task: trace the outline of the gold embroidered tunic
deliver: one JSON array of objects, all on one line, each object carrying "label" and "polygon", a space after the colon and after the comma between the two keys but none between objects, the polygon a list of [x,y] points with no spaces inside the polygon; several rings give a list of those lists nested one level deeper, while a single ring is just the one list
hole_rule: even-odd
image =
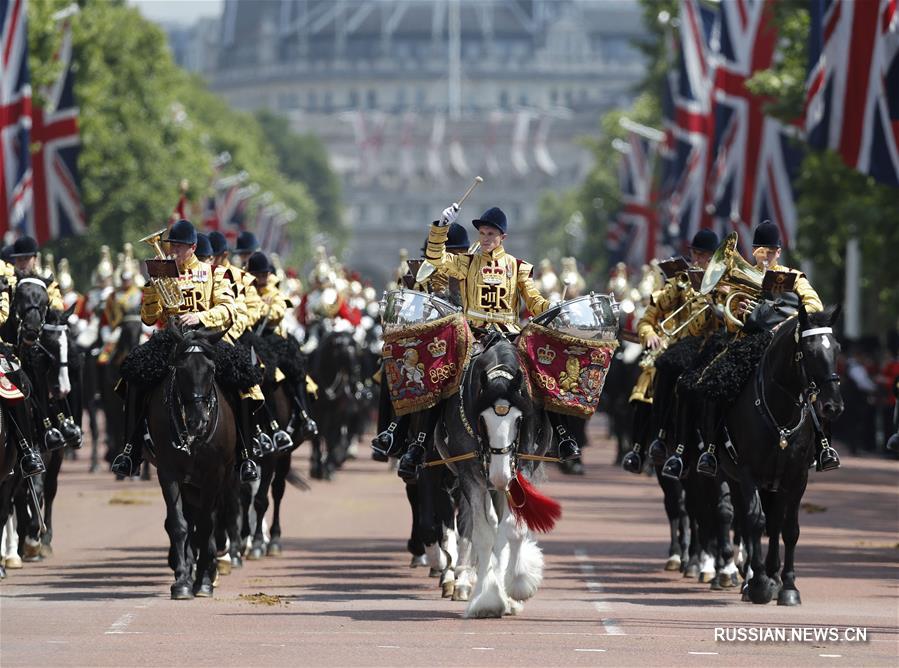
[{"label": "gold embroidered tunic", "polygon": [[[818,294],[810,284],[810,283],[803,272],[783,266],[775,264],[767,267],[768,270],[788,272],[797,274],[793,290],[799,297],[807,312],[819,312],[823,310],[823,304]],[[764,271],[765,267],[761,264],[757,264],[756,268]]]},{"label": "gold embroidered tunic", "polygon": [[542,296],[532,276],[532,265],[509,255],[501,245],[489,253],[482,251],[475,254],[449,254],[445,248],[449,227],[433,224],[430,229],[427,247],[426,258],[446,276],[462,281],[461,294],[465,316],[472,325],[480,327],[495,325],[510,331],[517,331],[519,307],[521,301],[532,315],[539,315],[549,307],[549,301]]},{"label": "gold embroidered tunic", "polygon": [[198,260],[195,256],[191,256],[184,266],[180,267],[178,281],[184,300],[180,308],[170,309],[164,307],[155,288],[148,284],[143,290],[143,298],[141,306],[141,319],[147,325],[161,324],[165,327],[170,317],[191,313],[198,313],[201,326],[215,330],[229,330],[235,320],[236,304],[231,289],[231,285],[225,277],[224,270]]},{"label": "gold embroidered tunic", "polygon": [[228,334],[232,339],[236,340],[258,320],[260,311],[262,307],[262,303],[254,284],[254,277],[244,270],[232,264],[226,259],[215,268],[224,270],[224,276],[230,286],[231,292],[235,300],[235,317]]}]

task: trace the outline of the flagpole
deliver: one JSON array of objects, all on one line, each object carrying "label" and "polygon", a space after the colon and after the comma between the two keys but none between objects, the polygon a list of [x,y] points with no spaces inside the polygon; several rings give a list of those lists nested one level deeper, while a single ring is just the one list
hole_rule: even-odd
[{"label": "flagpole", "polygon": [[862,258],[858,238],[854,235],[848,239],[846,246],[845,287],[844,295],[845,337],[852,339],[858,339],[861,335],[861,313],[860,282]]}]

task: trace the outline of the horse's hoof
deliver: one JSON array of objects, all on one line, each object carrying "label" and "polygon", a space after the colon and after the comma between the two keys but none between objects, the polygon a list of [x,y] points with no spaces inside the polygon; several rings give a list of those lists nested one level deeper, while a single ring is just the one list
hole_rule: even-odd
[{"label": "horse's hoof", "polygon": [[194,594],[190,586],[184,583],[174,583],[171,588],[171,600],[188,600],[194,598]]},{"label": "horse's hoof", "polygon": [[212,583],[212,587],[214,588],[219,586],[220,584],[220,576],[218,572],[216,570],[215,576],[213,579]]},{"label": "horse's hoof", "polygon": [[213,597],[214,588],[213,584],[208,583],[204,582],[194,586],[194,595],[199,598],[209,598]]},{"label": "horse's hoof", "polygon": [[719,591],[723,589],[717,577],[713,577],[710,582],[710,590],[715,591]]},{"label": "horse's hoof", "polygon": [[43,558],[49,558],[53,556],[53,547],[49,544],[42,544],[40,550],[40,556]]},{"label": "horse's hoof", "polygon": [[748,584],[744,583],[741,589],[741,602],[751,602],[749,595],[748,588]]},{"label": "horse's hoof", "polygon": [[794,589],[782,589],[778,595],[777,602],[777,606],[794,606],[801,605],[801,598],[798,590]]},{"label": "horse's hoof", "polygon": [[274,542],[270,542],[268,546],[267,545],[266,555],[270,557],[278,557],[282,556],[282,549],[280,543]]},{"label": "horse's hoof", "polygon": [[725,589],[736,587],[739,583],[737,573],[730,573],[722,572],[717,575],[716,581],[720,588]]},{"label": "horse's hoof", "polygon": [[5,568],[9,570],[23,569],[23,562],[21,558],[18,554],[13,554],[15,555],[8,556],[5,561]]},{"label": "horse's hoof", "polygon": [[454,599],[455,591],[455,582],[450,581],[442,583],[442,598],[449,598]]},{"label": "horse's hoof", "polygon": [[236,569],[242,568],[243,564],[243,560],[241,556],[237,554],[237,556],[232,557],[230,562],[232,568],[238,568]]},{"label": "horse's hoof", "polygon": [[698,578],[699,583],[712,583],[715,578],[715,572],[706,572],[704,571],[699,573]]},{"label": "horse's hoof", "polygon": [[699,574],[699,567],[697,563],[692,563],[687,565],[686,569],[684,571],[683,577],[688,578],[697,578]]},{"label": "horse's hoof", "polygon": [[679,555],[675,554],[670,556],[669,557],[665,564],[664,571],[680,571],[682,562]]},{"label": "horse's hoof", "polygon": [[5,568],[1,565],[0,566],[0,580],[2,580],[6,578],[6,572]]},{"label": "horse's hoof", "polygon": [[41,559],[41,542],[32,542],[26,539],[22,555],[23,561],[28,563],[40,561]]},{"label": "horse's hoof", "polygon": [[751,580],[747,589],[750,601],[755,604],[763,605],[768,603],[773,599],[779,585],[773,579],[765,577],[763,579],[757,577]]},{"label": "horse's hoof", "polygon": [[264,555],[264,548],[260,545],[254,545],[250,550],[247,555],[247,560],[253,561],[262,559]]},{"label": "horse's hoof", "polygon": [[232,564],[230,558],[226,558],[222,559],[222,558],[217,559],[217,565],[216,563],[217,571],[218,575],[226,576],[232,574]]},{"label": "horse's hoof", "polygon": [[452,595],[452,601],[467,601],[470,599],[471,591],[471,587],[466,585],[456,586]]}]

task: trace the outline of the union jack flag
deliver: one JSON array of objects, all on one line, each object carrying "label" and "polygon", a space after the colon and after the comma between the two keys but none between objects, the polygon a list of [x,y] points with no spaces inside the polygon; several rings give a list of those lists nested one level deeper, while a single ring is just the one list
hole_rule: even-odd
[{"label": "union jack flag", "polygon": [[32,109],[28,57],[26,14],[26,0],[0,0],[0,235],[6,235],[12,227],[21,224],[31,207],[32,195],[32,174],[29,150]]},{"label": "union jack flag", "polygon": [[86,225],[85,216],[79,192],[77,162],[80,145],[78,122],[78,108],[75,103],[72,64],[72,34],[70,22],[66,17],[61,26],[63,37],[62,46],[55,56],[62,65],[62,72],[56,83],[42,92],[46,101],[46,107],[34,107],[31,137],[33,143],[32,160],[34,200],[32,209],[20,228],[23,233],[32,235],[40,245],[54,239],[84,233]]},{"label": "union jack flag", "polygon": [[899,13],[896,0],[873,0],[849,2],[842,0],[813,0],[810,51],[811,68],[807,84],[805,121],[808,143],[816,148],[837,150],[846,164],[888,185],[899,186]]},{"label": "union jack flag", "polygon": [[622,153],[619,165],[619,179],[622,207],[615,222],[610,229],[609,248],[613,255],[632,266],[639,267],[650,262],[657,255],[660,238],[654,184],[654,169],[659,143],[664,136],[656,130],[628,121],[622,122],[628,130],[627,141],[618,140],[613,146]]},{"label": "union jack flag", "polygon": [[695,0],[682,0],[679,14],[680,42],[672,40],[669,49],[677,68],[665,77],[662,96],[665,142],[662,147],[661,216],[668,237],[678,245],[685,247],[704,221],[706,177],[711,157],[711,146],[714,139],[714,112],[711,90],[714,72],[710,57],[710,42],[716,18],[715,13]]},{"label": "union jack flag", "polygon": [[802,153],[790,138],[791,132],[783,123],[763,113],[767,98],[751,94],[745,84],[757,71],[768,69],[773,63],[778,35],[773,20],[773,8],[770,0],[735,0],[719,5],[719,24],[712,53],[713,79],[714,137],[708,171],[704,227],[716,226],[722,234],[736,228],[744,244],[748,244],[753,227],[766,219],[778,224],[785,247],[789,246],[795,237],[797,215],[792,180],[799,168]]}]

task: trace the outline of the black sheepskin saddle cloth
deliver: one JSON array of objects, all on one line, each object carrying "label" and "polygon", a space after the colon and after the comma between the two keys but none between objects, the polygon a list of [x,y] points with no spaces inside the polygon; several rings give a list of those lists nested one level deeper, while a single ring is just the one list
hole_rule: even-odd
[{"label": "black sheepskin saddle cloth", "polygon": [[703,341],[701,337],[693,336],[689,336],[676,342],[667,348],[655,361],[655,368],[659,371],[678,375],[684,372],[691,367],[699,354]]},{"label": "black sheepskin saddle cloth", "polygon": [[729,404],[736,400],[756,370],[773,336],[770,331],[759,331],[730,342],[702,371],[695,385],[695,390],[708,399]]},{"label": "black sheepskin saddle cloth", "polygon": [[[176,343],[175,337],[165,329],[157,332],[145,343],[133,349],[121,366],[121,376],[126,381],[145,388],[154,387],[166,377],[173,362],[172,358]],[[242,392],[262,382],[262,373],[252,362],[249,348],[241,344],[233,345],[220,340],[214,347],[213,361],[215,365],[215,377],[222,389],[229,392]]]},{"label": "black sheepskin saddle cloth", "polygon": [[699,379],[708,366],[726,347],[732,336],[726,332],[722,331],[714,334],[706,339],[701,346],[697,355],[690,366],[680,377],[678,381],[679,392],[696,392]]},{"label": "black sheepskin saddle cloth", "polygon": [[280,368],[290,382],[294,385],[305,381],[305,357],[297,340],[291,336],[283,337],[271,332],[258,335],[253,332],[248,331],[239,339],[244,346],[253,348],[265,367],[265,380],[270,381],[274,379],[275,368]]}]

